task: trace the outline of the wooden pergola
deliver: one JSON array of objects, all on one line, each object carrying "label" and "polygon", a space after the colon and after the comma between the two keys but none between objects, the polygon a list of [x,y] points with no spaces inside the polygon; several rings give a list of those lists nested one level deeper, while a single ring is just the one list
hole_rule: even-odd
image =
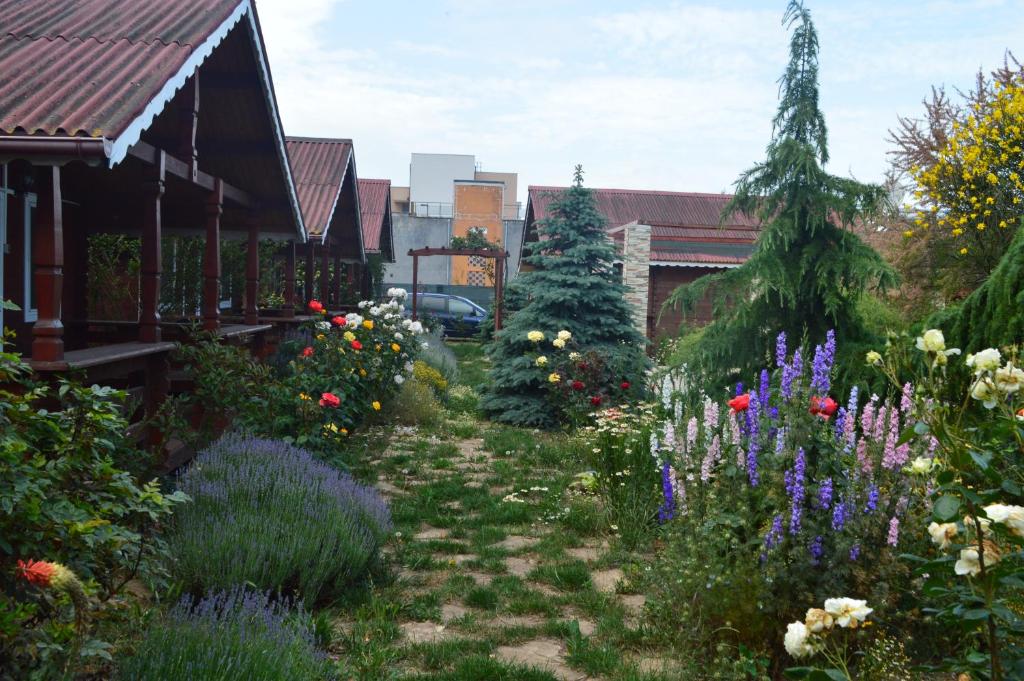
[{"label": "wooden pergola", "polygon": [[476,256],[495,260],[494,286],[495,292],[495,310],[494,315],[495,331],[499,331],[502,327],[502,307],[504,291],[504,282],[505,262],[509,256],[509,252],[489,249],[430,248],[425,247],[420,249],[410,249],[407,254],[413,257],[412,308],[412,320],[417,321],[417,300],[416,296],[418,285],[418,258],[426,256]]}]

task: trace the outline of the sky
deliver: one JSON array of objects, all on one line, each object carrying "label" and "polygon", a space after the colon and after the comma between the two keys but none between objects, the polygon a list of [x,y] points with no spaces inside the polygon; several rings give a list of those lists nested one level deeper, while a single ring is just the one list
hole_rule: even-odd
[{"label": "sky", "polygon": [[[359,177],[390,178],[395,185],[407,185],[411,152],[473,154],[485,171],[518,172],[521,202],[528,185],[566,185],[576,163],[583,164],[587,186],[726,193],[741,172],[763,158],[777,104],[778,80],[788,58],[788,36],[781,23],[785,0],[704,2],[567,0],[256,0],[284,126],[289,135],[353,138]],[[887,167],[888,135],[900,116],[920,116],[932,85],[969,89],[979,68],[990,70],[1001,64],[1007,48],[1024,58],[1024,0],[806,0],[819,33],[821,102],[829,129],[830,171],[865,181],[880,181]]]}]

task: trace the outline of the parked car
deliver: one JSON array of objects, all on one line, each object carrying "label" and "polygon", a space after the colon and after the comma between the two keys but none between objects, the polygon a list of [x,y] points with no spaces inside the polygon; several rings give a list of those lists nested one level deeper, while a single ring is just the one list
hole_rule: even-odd
[{"label": "parked car", "polygon": [[[475,334],[487,315],[487,311],[479,305],[463,297],[437,293],[416,293],[418,316],[425,319],[435,319],[444,327],[445,335],[467,337]],[[411,313],[411,304],[406,307],[406,312]]]}]

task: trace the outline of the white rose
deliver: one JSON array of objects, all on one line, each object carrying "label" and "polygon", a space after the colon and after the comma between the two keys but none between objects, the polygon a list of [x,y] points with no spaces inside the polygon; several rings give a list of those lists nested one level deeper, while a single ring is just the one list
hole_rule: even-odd
[{"label": "white rose", "polygon": [[976,375],[980,375],[986,372],[993,371],[998,368],[1001,360],[1001,355],[998,349],[993,348],[988,348],[976,354],[968,355],[966,362],[967,366],[973,369]]},{"label": "white rose", "polygon": [[572,335],[568,330],[560,330],[557,335],[558,339],[563,341],[567,341],[571,339]]},{"label": "white rose", "polygon": [[396,374],[394,377],[394,382],[399,385],[403,384],[405,380],[405,378],[400,374]]},{"label": "white rose", "polygon": [[825,611],[832,616],[840,627],[847,628],[856,628],[858,624],[864,622],[873,609],[866,606],[866,600],[843,598],[828,598],[824,604]]},{"label": "white rose", "polygon": [[394,333],[394,338],[399,341],[404,339],[404,336],[399,332]]},{"label": "white rose", "polygon": [[944,550],[950,547],[952,538],[956,536],[958,531],[955,523],[944,523],[940,524],[933,521],[928,527],[928,531],[931,537],[933,543],[934,543]]},{"label": "white rose", "polygon": [[987,378],[980,378],[971,389],[971,397],[976,400],[982,402],[985,409],[993,409],[997,404],[999,400],[999,393],[995,385],[991,379]]},{"label": "white rose", "polygon": [[423,332],[423,328],[422,323],[418,321],[413,321],[409,327],[409,331],[414,334],[420,334]]},{"label": "white rose", "polygon": [[1024,537],[1024,507],[1012,505],[995,504],[984,507],[985,513],[994,523],[1006,525],[1012,532],[1018,536]]},{"label": "white rose", "polygon": [[934,459],[921,456],[914,459],[908,467],[909,472],[919,475],[925,475],[932,471],[936,464]]},{"label": "white rose", "polygon": [[784,639],[784,645],[787,652],[794,658],[800,658],[812,655],[815,651],[815,647],[809,640],[809,632],[806,626],[803,622],[792,622],[787,626],[787,630]]},{"label": "white rose", "polygon": [[562,338],[557,338],[552,341],[553,347],[560,349],[564,348],[566,343]]},{"label": "white rose", "polygon": [[[963,576],[967,575],[976,576],[981,573],[982,562],[980,559],[977,546],[961,549],[959,561],[958,559],[954,566],[955,574]],[[984,566],[989,567],[999,561],[1000,557],[998,550],[992,542],[986,540],[984,542]]]},{"label": "white rose", "polygon": [[819,608],[812,608],[807,611],[805,618],[805,625],[810,632],[815,633],[819,633],[824,630],[832,628],[834,621],[832,616],[824,610]]},{"label": "white rose", "polygon": [[1000,368],[995,371],[995,385],[1003,394],[1010,394],[1018,392],[1024,382],[1024,371],[1014,366],[1012,362],[1008,362],[1005,367]]},{"label": "white rose", "polygon": [[320,321],[316,323],[317,328],[321,330],[330,330],[331,326],[330,322],[326,321]]},{"label": "white rose", "polygon": [[945,348],[945,343],[942,331],[938,329],[931,329],[924,332],[922,336],[917,338],[916,343],[916,347],[920,350],[927,352],[936,353],[942,352]]}]

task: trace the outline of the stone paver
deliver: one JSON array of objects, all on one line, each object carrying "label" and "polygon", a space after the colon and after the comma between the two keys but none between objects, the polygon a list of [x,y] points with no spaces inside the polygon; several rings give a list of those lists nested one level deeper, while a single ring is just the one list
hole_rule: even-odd
[{"label": "stone paver", "polygon": [[616,588],[616,584],[625,576],[622,570],[615,568],[616,569],[602,570],[592,572],[591,576],[594,587],[597,591],[605,593],[614,593]]},{"label": "stone paver", "polygon": [[398,496],[406,494],[406,491],[383,479],[378,479],[378,480],[375,486],[384,496]]},{"label": "stone paver", "polygon": [[517,646],[501,646],[495,652],[495,656],[504,661],[543,669],[548,671],[561,681],[584,681],[588,677],[585,673],[570,669],[564,662],[562,645],[559,641],[552,639],[536,639]]},{"label": "stone paver", "polygon": [[441,610],[441,616],[443,622],[447,623],[461,618],[471,611],[467,608],[458,604],[443,604]]},{"label": "stone paver", "polygon": [[427,526],[415,535],[414,534],[414,539],[421,541],[425,541],[446,539],[449,534],[449,530],[442,528],[435,528]]},{"label": "stone paver", "polygon": [[581,547],[579,548],[570,548],[565,550],[566,554],[574,558],[587,562],[592,562],[597,560],[601,556],[601,551],[595,547]]},{"label": "stone paver", "polygon": [[510,551],[517,551],[532,547],[539,542],[538,538],[514,535],[494,544],[494,547]]},{"label": "stone paver", "polygon": [[445,626],[432,622],[409,622],[400,624],[400,628],[404,636],[412,644],[437,642],[446,639]]},{"label": "stone paver", "polygon": [[466,576],[472,577],[477,585],[484,586],[490,585],[495,576],[488,573],[476,572],[468,572]]},{"label": "stone paver", "polygon": [[524,577],[530,573],[536,566],[536,562],[531,560],[520,557],[509,557],[504,560],[506,568],[510,574],[519,577]]}]

